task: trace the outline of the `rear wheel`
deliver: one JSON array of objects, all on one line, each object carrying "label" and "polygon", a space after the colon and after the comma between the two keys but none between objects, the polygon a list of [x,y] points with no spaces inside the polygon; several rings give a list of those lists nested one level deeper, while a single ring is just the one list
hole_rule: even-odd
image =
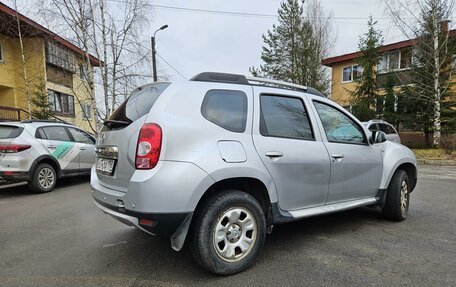
[{"label": "rear wheel", "polygon": [[193,227],[193,239],[192,250],[195,260],[204,268],[216,274],[223,275],[233,274],[244,270],[251,266],[254,262],[265,240],[266,226],[265,217],[262,209],[259,203],[249,194],[239,191],[231,190],[216,195],[210,198],[195,219]]},{"label": "rear wheel", "polygon": [[33,173],[32,180],[28,182],[29,187],[33,192],[38,193],[44,193],[52,191],[55,187],[57,180],[57,175],[55,170],[50,164],[43,163],[38,164]]},{"label": "rear wheel", "polygon": [[391,220],[397,221],[401,221],[405,219],[407,215],[409,207],[410,197],[410,187],[409,178],[407,174],[404,170],[397,170],[394,175],[388,187],[385,203],[385,205],[382,210],[384,217]]}]

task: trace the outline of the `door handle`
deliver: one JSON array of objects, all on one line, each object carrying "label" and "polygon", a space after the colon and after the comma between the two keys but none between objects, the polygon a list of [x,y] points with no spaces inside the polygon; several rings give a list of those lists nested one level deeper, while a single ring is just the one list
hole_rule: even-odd
[{"label": "door handle", "polygon": [[272,151],[268,152],[266,152],[265,155],[271,158],[276,158],[281,157],[284,155],[280,152]]},{"label": "door handle", "polygon": [[344,155],[342,154],[331,154],[331,157],[335,159],[339,159],[344,158]]},{"label": "door handle", "polygon": [[86,148],[84,147],[80,147],[80,150],[86,150]]},{"label": "door handle", "polygon": [[51,149],[55,149],[57,147],[54,145],[47,145],[47,148]]}]

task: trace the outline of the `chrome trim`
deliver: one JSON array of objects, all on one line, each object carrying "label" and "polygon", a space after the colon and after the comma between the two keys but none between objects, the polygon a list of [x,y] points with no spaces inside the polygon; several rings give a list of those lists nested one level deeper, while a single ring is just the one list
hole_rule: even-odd
[{"label": "chrome trim", "polygon": [[298,210],[290,211],[288,212],[295,218],[301,218],[324,214],[347,210],[354,208],[368,205],[373,204],[378,202],[378,198],[372,197],[374,198],[368,198],[357,200],[326,205]]},{"label": "chrome trim", "polygon": [[106,214],[110,215],[111,216],[115,219],[127,225],[136,227],[142,231],[154,236],[156,235],[146,230],[139,225],[139,221],[138,218],[134,217],[114,211],[105,207],[94,201],[94,204],[102,211]]},{"label": "chrome trim", "polygon": [[118,148],[114,146],[101,146],[99,145],[95,147],[95,153],[97,157],[101,157],[111,159],[118,159]]}]

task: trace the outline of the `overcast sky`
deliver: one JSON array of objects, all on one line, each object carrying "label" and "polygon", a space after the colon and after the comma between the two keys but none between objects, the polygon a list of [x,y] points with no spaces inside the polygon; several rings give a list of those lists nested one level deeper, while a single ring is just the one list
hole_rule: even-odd
[{"label": "overcast sky", "polygon": [[[171,79],[182,79],[179,73],[188,79],[199,72],[208,71],[215,71],[248,74],[250,66],[257,66],[261,64],[260,54],[263,43],[262,36],[277,20],[277,10],[281,1],[277,0],[170,0],[155,0],[151,1],[155,6],[153,12],[150,16],[150,27],[144,27],[144,39],[149,39],[154,30],[165,24],[169,25],[168,29],[157,32],[157,50],[160,56],[180,73],[175,72],[169,65],[158,57],[158,68],[168,74]],[[331,55],[336,55],[356,51],[359,36],[367,31],[367,18],[371,15],[378,20],[378,28],[382,30],[386,43],[396,42],[405,38],[394,27],[391,20],[385,11],[385,6],[381,0],[321,0],[322,5],[327,11],[332,11],[334,18],[332,22],[337,39]],[[247,13],[271,15],[272,16],[239,16],[216,13],[179,10],[156,6],[162,6]],[[33,0],[18,0],[19,8],[24,7],[24,12],[33,11]],[[11,4],[11,0],[6,0],[5,3]]]},{"label": "overcast sky", "polygon": [[[165,60],[186,77],[190,77],[201,71],[220,71],[247,74],[249,66],[257,66],[261,63],[260,54],[263,41],[261,36],[277,22],[277,17],[265,17],[239,16],[190,12],[155,7],[152,24],[153,28],[157,28],[164,24],[168,24],[169,28],[157,33],[157,50]],[[375,0],[322,0],[321,2],[325,9],[332,11],[335,19],[332,21],[337,38],[332,55],[356,51],[359,35],[366,31],[367,18],[371,13],[374,17],[385,18],[384,7],[381,1]],[[232,0],[228,1],[200,0],[185,1],[181,0],[155,0],[154,5],[194,8],[198,9],[228,11],[272,15],[277,15],[280,0]],[[392,28],[391,19],[379,19],[378,27],[384,31],[386,42],[401,40],[400,34]],[[174,77],[179,78],[174,71],[169,69],[165,71]],[[167,65],[161,61],[162,68]],[[341,17],[345,19],[337,19]]]}]

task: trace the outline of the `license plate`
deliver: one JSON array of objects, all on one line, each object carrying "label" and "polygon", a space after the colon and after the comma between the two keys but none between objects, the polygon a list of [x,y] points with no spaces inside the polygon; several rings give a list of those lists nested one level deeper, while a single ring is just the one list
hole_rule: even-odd
[{"label": "license plate", "polygon": [[97,172],[105,174],[112,175],[115,163],[115,160],[113,159],[109,159],[99,158],[97,162],[96,168]]}]

